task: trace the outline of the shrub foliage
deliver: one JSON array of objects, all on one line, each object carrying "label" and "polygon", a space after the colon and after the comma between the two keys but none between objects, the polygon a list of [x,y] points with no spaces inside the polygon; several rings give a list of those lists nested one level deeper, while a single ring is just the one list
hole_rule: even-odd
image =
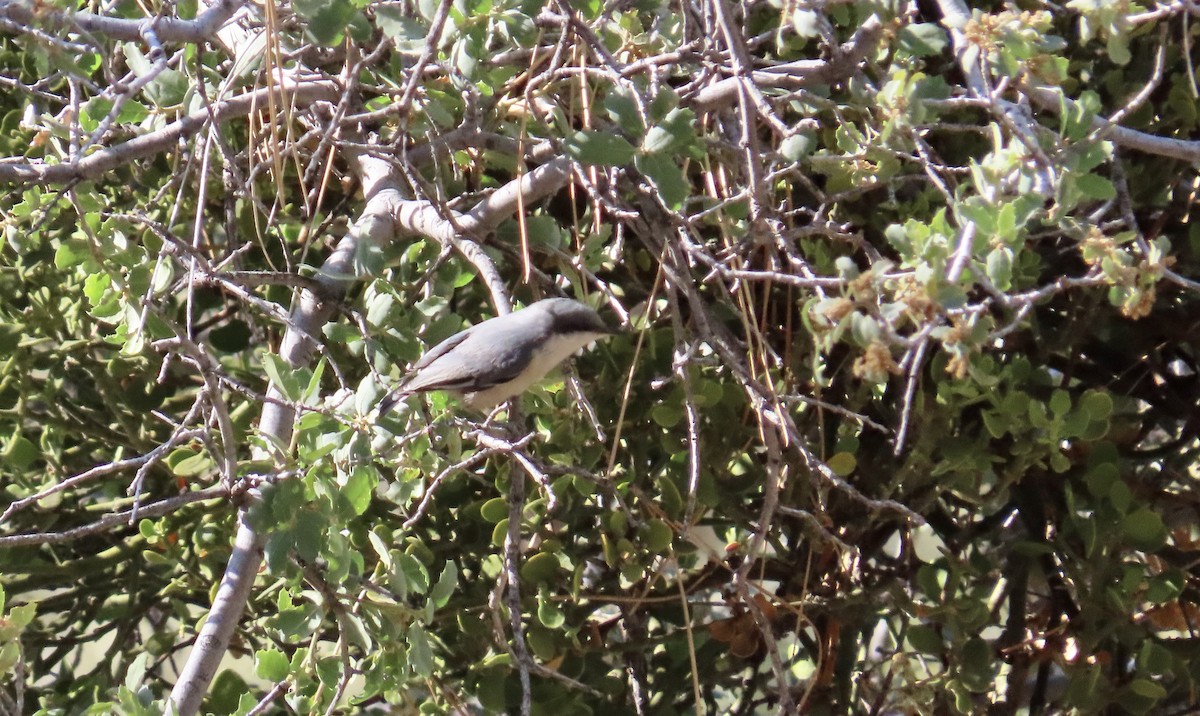
[{"label": "shrub foliage", "polygon": [[[3,713],[349,713],[386,704],[404,713],[845,713],[1188,712],[1198,693],[1197,440],[1200,423],[1200,239],[1191,220],[1200,154],[1194,52],[1200,21],[1191,2],[871,2],[500,0],[81,3],[17,0],[0,6],[0,666]],[[486,423],[446,394],[412,398],[384,419],[373,408],[423,350],[467,325],[547,295],[575,295],[625,329]]]}]

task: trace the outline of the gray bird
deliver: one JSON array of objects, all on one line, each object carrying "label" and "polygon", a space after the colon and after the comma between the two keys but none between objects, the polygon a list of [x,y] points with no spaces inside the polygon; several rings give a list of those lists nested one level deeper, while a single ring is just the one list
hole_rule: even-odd
[{"label": "gray bird", "polygon": [[534,303],[524,309],[490,319],[466,329],[444,340],[420,358],[404,381],[379,404],[379,415],[385,414],[400,400],[411,394],[439,390],[460,394],[468,406],[483,411],[522,393],[569,356],[596,340],[615,334],[589,306],[568,298],[549,298]]}]

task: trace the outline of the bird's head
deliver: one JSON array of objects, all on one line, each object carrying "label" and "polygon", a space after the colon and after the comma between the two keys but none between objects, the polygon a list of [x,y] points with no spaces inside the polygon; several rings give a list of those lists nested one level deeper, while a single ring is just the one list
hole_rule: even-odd
[{"label": "bird's head", "polygon": [[610,328],[592,308],[576,300],[567,298],[550,298],[537,302],[530,307],[546,314],[551,320],[553,333],[560,335],[590,335],[594,339],[617,334],[619,331]]}]

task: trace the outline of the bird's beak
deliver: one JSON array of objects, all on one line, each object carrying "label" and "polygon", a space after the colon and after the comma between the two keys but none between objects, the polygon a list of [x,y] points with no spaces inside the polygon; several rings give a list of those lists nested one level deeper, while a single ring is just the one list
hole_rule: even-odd
[{"label": "bird's beak", "polygon": [[605,322],[604,323],[604,327],[605,329],[604,334],[610,336],[622,335],[629,332],[628,328],[620,325],[614,328]]}]

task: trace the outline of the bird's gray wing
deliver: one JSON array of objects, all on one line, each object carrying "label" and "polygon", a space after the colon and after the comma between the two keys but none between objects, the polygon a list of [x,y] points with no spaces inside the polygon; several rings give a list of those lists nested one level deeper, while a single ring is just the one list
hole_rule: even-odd
[{"label": "bird's gray wing", "polygon": [[532,361],[532,348],[527,344],[523,344],[519,347],[514,347],[501,351],[492,350],[492,359],[488,361],[486,370],[478,371],[470,387],[462,388],[463,392],[473,392],[482,391],[492,387],[506,383],[518,377]]},{"label": "bird's gray wing", "polygon": [[439,357],[449,352],[468,338],[474,327],[470,327],[445,339],[427,352],[416,362],[406,377],[386,395],[379,405],[379,415],[382,416],[389,412],[400,400],[413,393],[437,389],[439,386],[427,385],[422,370]]},{"label": "bird's gray wing", "polygon": [[414,373],[419,371],[444,354],[450,351],[468,338],[478,326],[472,326],[448,337],[428,351],[414,364],[411,370]]},{"label": "bird's gray wing", "polygon": [[475,325],[448,337],[428,351],[414,364],[409,373],[381,402],[379,408],[380,415],[384,415],[398,402],[408,395],[420,392],[443,389],[458,389],[456,384],[462,382],[462,375],[456,375],[456,367],[461,373],[462,361],[451,358],[441,364],[430,366],[468,340],[479,326]]},{"label": "bird's gray wing", "polygon": [[531,350],[526,346],[504,348],[505,343],[500,335],[488,330],[477,330],[445,349],[441,343],[431,352],[440,351],[438,355],[419,361],[411,377],[405,384],[405,389],[410,392],[437,390],[455,390],[467,393],[483,390],[512,380],[529,364]]},{"label": "bird's gray wing", "polygon": [[461,380],[462,361],[453,355],[454,350],[469,340],[477,326],[473,326],[445,339],[424,354],[412,367],[400,387],[407,393],[419,392],[442,389],[455,389],[455,383]]}]

